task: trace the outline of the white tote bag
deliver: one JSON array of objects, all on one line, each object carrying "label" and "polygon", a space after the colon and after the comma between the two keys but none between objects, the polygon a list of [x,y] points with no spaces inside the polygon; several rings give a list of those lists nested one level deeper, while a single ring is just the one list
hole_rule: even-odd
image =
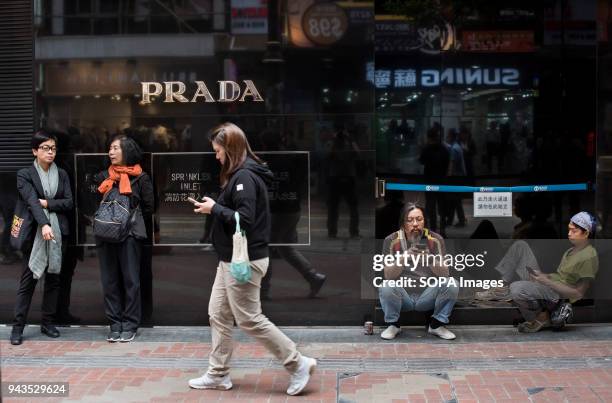
[{"label": "white tote bag", "polygon": [[241,231],[238,212],[235,213],[236,229],[233,238],[233,246],[232,257],[230,267],[230,273],[239,284],[245,284],[251,280],[252,274],[249,260],[247,239],[245,233]]}]

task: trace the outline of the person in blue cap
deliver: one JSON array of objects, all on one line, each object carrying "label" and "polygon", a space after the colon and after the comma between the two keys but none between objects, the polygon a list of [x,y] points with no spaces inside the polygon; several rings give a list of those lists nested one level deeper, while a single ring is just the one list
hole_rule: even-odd
[{"label": "person in blue cap", "polygon": [[[516,281],[510,284],[510,294],[513,301],[518,307],[525,320],[518,328],[519,332],[528,333],[533,333],[552,326],[551,313],[558,315],[561,300],[567,299],[571,304],[583,298],[597,273],[599,264],[597,252],[590,241],[594,236],[596,225],[594,217],[586,212],[580,212],[572,217],[568,226],[568,238],[572,246],[563,255],[560,263],[555,273],[545,273],[535,268],[529,268],[529,280]],[[557,325],[559,321],[563,322],[564,318],[554,318]],[[566,309],[561,313],[566,312],[572,312]]]}]

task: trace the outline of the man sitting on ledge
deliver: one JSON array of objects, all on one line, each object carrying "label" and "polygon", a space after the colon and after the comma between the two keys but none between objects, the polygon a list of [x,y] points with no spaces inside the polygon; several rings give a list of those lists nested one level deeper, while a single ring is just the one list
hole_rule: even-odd
[{"label": "man sitting on ledge", "polygon": [[[568,238],[573,246],[565,252],[555,273],[549,274],[544,273],[534,268],[529,269],[531,280],[516,281],[510,284],[510,294],[513,301],[518,307],[526,321],[519,325],[518,330],[525,333],[532,333],[552,326],[550,313],[557,309],[561,299],[569,299],[571,304],[583,298],[591,283],[595,278],[599,265],[597,252],[590,242],[590,238],[594,236],[596,226],[593,216],[586,212],[580,212],[572,217],[568,226]],[[556,318],[563,322],[566,318]]]},{"label": "man sitting on ledge", "polygon": [[[389,326],[381,334],[382,338],[388,340],[394,339],[401,331],[399,320],[401,311],[417,311],[422,312],[434,310],[428,330],[429,333],[447,340],[453,340],[456,336],[444,326],[449,323],[449,318],[458,296],[458,287],[450,284],[439,285],[435,287],[424,287],[420,282],[420,278],[439,277],[449,277],[449,268],[443,265],[437,266],[419,265],[415,268],[396,266],[385,266],[384,271],[385,279],[396,279],[403,275],[413,281],[414,286],[406,288],[400,287],[379,287],[379,296],[384,315],[385,323]],[[405,254],[428,254],[445,255],[444,241],[441,236],[425,228],[425,212],[423,207],[409,203],[404,206],[400,215],[400,229],[385,238],[383,246],[383,255]]]},{"label": "man sitting on ledge", "polygon": [[[568,238],[572,245],[563,255],[556,272],[548,274],[541,271],[536,258],[529,244],[522,240],[513,243],[499,263],[495,267],[495,271],[507,285],[475,294],[478,299],[505,299],[513,301],[518,307],[525,321],[519,325],[518,330],[525,333],[532,333],[551,326],[562,327],[571,312],[569,308],[562,309],[562,299],[569,299],[571,304],[583,298],[598,270],[598,253],[590,243],[596,229],[594,217],[586,212],[580,212],[572,217],[568,226]],[[551,313],[560,314],[554,316],[551,322]]]}]

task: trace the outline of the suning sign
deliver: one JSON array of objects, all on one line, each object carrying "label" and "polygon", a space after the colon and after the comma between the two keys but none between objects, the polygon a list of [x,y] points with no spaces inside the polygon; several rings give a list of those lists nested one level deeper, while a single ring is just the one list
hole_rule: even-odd
[{"label": "suning sign", "polygon": [[512,87],[519,86],[520,82],[520,73],[518,69],[514,68],[497,68],[452,67],[444,69],[416,69],[412,68],[392,69],[377,69],[369,73],[368,79],[372,81],[378,89],[394,88],[398,89],[403,88],[432,87],[437,87],[443,85],[456,85],[482,87]]}]

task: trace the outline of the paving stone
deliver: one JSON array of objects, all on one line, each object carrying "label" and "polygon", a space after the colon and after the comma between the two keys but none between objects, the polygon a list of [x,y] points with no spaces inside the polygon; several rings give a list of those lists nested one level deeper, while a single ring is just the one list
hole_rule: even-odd
[{"label": "paving stone", "polygon": [[[116,344],[87,340],[87,328],[76,332],[84,336],[81,340],[64,339],[47,340],[26,339],[22,346],[10,346],[6,337],[0,341],[1,382],[33,380],[70,381],[71,395],[68,401],[121,402],[241,401],[265,402],[440,402],[453,403],[493,401],[497,402],[522,401],[544,402],[577,401],[581,403],[612,401],[612,341],[588,338],[590,333],[605,334],[604,330],[586,332],[583,339],[549,340],[488,342],[479,340],[467,342],[440,343],[406,342],[401,343],[373,342],[315,342],[307,334],[298,345],[300,350],[319,359],[319,366],[303,396],[297,398],[285,396],[289,375],[262,346],[250,340],[238,340],[234,351],[231,374],[235,387],[229,391],[202,391],[189,389],[187,381],[206,370],[210,340],[164,338],[168,332],[155,336],[155,329],[146,337],[127,344]],[[327,329],[316,329],[321,334]],[[329,335],[324,340],[335,339]]]}]

